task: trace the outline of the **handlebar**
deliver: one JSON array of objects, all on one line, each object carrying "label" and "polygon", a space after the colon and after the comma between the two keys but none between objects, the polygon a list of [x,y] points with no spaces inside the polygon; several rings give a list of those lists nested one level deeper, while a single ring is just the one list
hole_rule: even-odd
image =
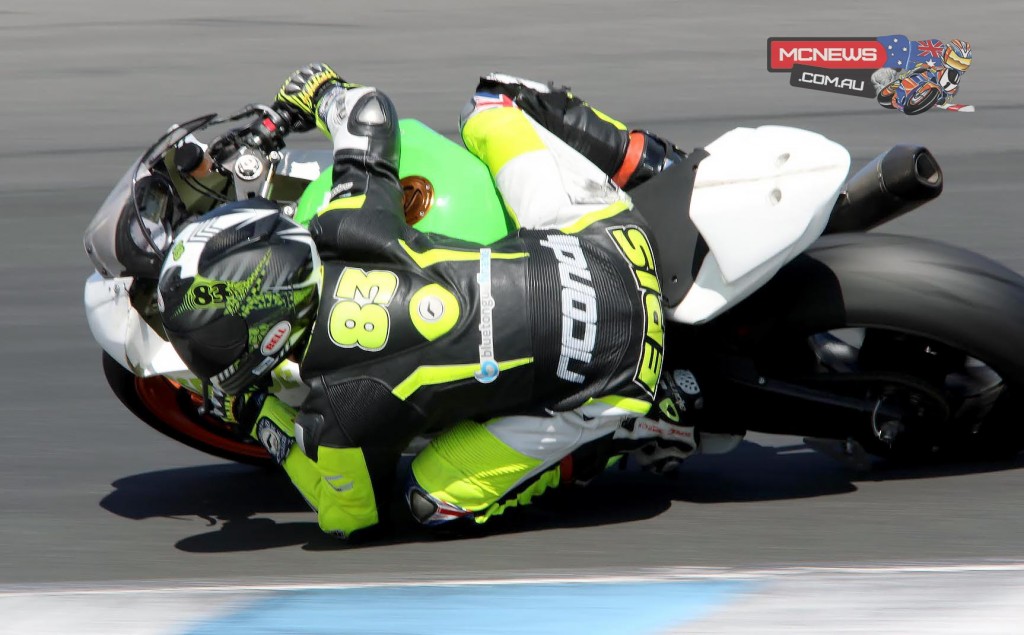
[{"label": "handlebar", "polygon": [[[107,197],[86,229],[83,240],[86,250],[98,271],[108,277],[127,276],[154,280],[175,232],[183,221],[213,206],[230,202],[229,182],[235,199],[269,196],[274,163],[281,161],[285,135],[296,127],[290,113],[260,104],[250,104],[235,114],[225,117],[211,113],[171,126],[132,164]],[[213,126],[244,121],[242,126],[229,130],[206,145],[194,135]],[[183,187],[189,190],[187,203]]]},{"label": "handlebar", "polygon": [[208,157],[210,161],[209,169],[214,169],[231,178],[235,188],[236,199],[243,199],[266,195],[272,166],[280,157],[278,151],[284,147],[284,137],[295,127],[291,114],[262,104],[251,104],[228,120],[237,120],[256,115],[256,119],[244,127],[232,129],[211,143],[209,152],[195,160],[195,150],[187,150],[179,168],[202,169],[204,157]]}]

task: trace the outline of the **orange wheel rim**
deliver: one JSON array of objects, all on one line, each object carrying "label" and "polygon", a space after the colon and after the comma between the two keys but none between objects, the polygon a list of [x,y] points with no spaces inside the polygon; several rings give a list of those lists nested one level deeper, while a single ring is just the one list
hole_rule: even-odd
[{"label": "orange wheel rim", "polygon": [[[269,454],[260,446],[219,435],[199,423],[182,411],[178,401],[179,390],[185,390],[177,384],[163,377],[150,377],[148,378],[136,378],[136,387],[138,395],[145,406],[163,422],[181,434],[208,445],[230,452],[256,458],[268,458]],[[214,418],[207,418],[213,426],[217,424]]]}]

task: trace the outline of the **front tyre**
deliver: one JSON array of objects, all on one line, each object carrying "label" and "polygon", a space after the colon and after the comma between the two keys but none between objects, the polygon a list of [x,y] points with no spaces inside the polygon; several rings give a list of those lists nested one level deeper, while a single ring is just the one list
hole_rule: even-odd
[{"label": "front tyre", "polygon": [[102,366],[107,382],[120,401],[134,414],[153,429],[190,447],[223,459],[263,467],[272,467],[274,463],[264,448],[257,442],[246,435],[240,434],[235,427],[214,417],[199,414],[199,405],[193,393],[162,376],[143,378],[135,376],[107,354],[103,353]]},{"label": "front tyre", "polygon": [[925,112],[933,107],[938,101],[942,94],[942,90],[934,86],[928,86],[920,90],[911,97],[903,108],[903,112],[907,115],[916,115]]}]

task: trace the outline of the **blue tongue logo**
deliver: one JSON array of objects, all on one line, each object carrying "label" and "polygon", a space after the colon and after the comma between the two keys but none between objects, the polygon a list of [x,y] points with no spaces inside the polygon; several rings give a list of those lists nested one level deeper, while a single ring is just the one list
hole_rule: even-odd
[{"label": "blue tongue logo", "polygon": [[483,247],[480,251],[480,268],[477,276],[480,298],[480,319],[478,328],[481,333],[481,342],[479,349],[480,368],[474,375],[475,379],[482,383],[491,383],[498,377],[500,370],[494,357],[492,312],[495,304],[491,291],[491,250]]}]

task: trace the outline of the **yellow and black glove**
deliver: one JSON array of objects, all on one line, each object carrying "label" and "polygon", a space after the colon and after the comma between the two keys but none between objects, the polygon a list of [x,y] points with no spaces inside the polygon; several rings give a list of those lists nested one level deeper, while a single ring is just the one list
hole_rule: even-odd
[{"label": "yellow and black glove", "polygon": [[293,131],[302,132],[310,130],[316,125],[316,111],[319,98],[334,85],[345,85],[340,77],[326,63],[311,63],[295,71],[287,78],[276,96],[274,108],[288,113],[293,121],[291,126]]}]

